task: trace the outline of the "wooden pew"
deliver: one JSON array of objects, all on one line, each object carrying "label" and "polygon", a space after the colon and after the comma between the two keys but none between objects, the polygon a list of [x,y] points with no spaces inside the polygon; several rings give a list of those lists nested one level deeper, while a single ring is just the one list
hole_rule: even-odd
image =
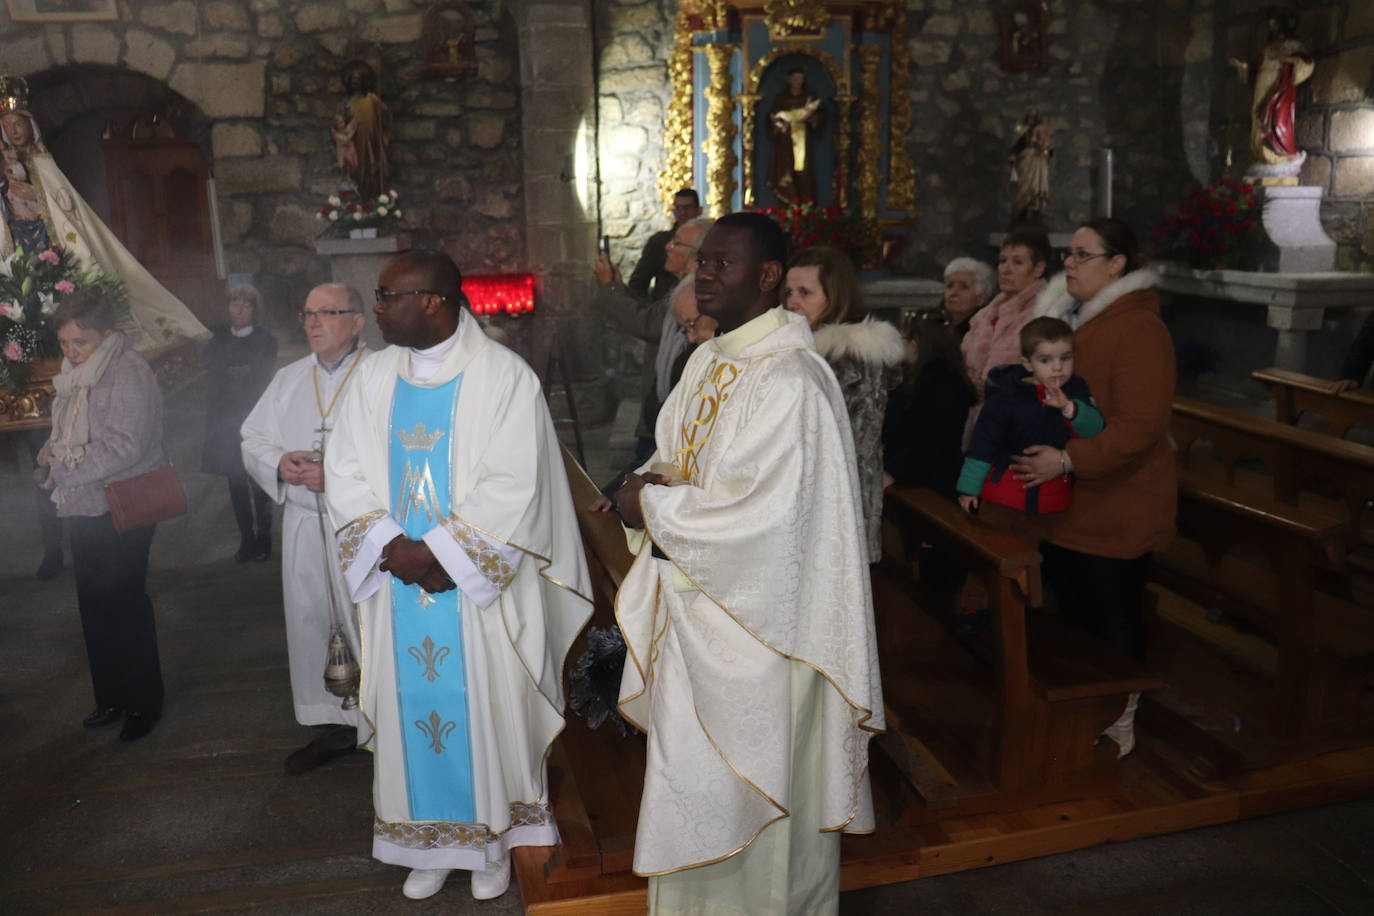
[{"label": "wooden pew", "polygon": [[1158,599],[1151,624],[1151,658],[1174,688],[1173,697],[1151,697],[1140,720],[1173,737],[1193,756],[1192,771],[1203,777],[1310,757],[1330,750],[1368,743],[1374,736],[1374,613],[1318,588],[1319,571],[1341,566],[1347,532],[1334,520],[1184,471],[1179,484],[1179,539],[1155,557],[1153,578]]},{"label": "wooden pew", "polygon": [[[1203,441],[1211,443],[1210,457],[1219,468],[1216,473],[1227,485],[1262,491],[1278,502],[1328,512],[1345,521],[1367,543],[1374,544],[1374,522],[1369,503],[1374,494],[1374,448],[1311,432],[1189,398],[1176,397],[1169,430],[1175,442],[1178,463],[1182,469],[1202,471],[1206,465],[1195,445]],[[1269,473],[1268,478],[1243,472],[1244,461],[1262,461]]]},{"label": "wooden pew", "polygon": [[1361,426],[1374,429],[1374,392],[1358,388],[1340,393],[1333,392],[1334,382],[1278,368],[1268,368],[1253,372],[1251,376],[1267,385],[1275,402],[1276,421],[1288,425],[1296,425],[1303,413],[1312,413],[1326,422],[1334,436],[1343,439],[1352,427]]},{"label": "wooden pew", "polygon": [[[1117,746],[1097,740],[1101,731],[1119,716],[1129,693],[1163,686],[1148,670],[1045,614],[1027,612],[1039,604],[1039,554],[1020,541],[973,520],[952,503],[930,490],[894,488],[886,496],[885,517],[905,546],[874,572],[874,597],[889,733],[882,743],[925,802],[908,810],[904,820],[918,822],[957,813],[1010,810],[1112,788],[1117,774]],[[990,597],[991,627],[985,638],[955,639],[938,620],[954,597],[947,583],[961,581],[963,569],[982,580]],[[921,567],[919,579],[908,575],[913,560]]]}]

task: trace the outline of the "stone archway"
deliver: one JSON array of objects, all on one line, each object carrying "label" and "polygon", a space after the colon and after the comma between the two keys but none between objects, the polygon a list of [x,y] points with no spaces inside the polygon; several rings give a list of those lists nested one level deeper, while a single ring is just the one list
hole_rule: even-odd
[{"label": "stone archway", "polygon": [[210,122],[196,105],[160,80],[136,71],[105,65],[62,65],[29,76],[30,108],[37,120],[46,146],[73,184],[101,218],[108,222],[110,213],[101,140],[108,124],[119,130],[126,132],[134,120],[156,114],[175,129],[176,135],[198,145],[207,163],[211,162]]}]

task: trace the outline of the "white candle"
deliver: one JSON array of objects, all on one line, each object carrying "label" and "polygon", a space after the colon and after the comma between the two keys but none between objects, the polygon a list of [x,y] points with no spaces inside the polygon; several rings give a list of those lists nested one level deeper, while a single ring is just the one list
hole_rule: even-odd
[{"label": "white candle", "polygon": [[1113,151],[1109,148],[1102,148],[1098,154],[1098,160],[1097,208],[1101,216],[1112,217],[1113,209],[1112,191],[1113,185]]}]

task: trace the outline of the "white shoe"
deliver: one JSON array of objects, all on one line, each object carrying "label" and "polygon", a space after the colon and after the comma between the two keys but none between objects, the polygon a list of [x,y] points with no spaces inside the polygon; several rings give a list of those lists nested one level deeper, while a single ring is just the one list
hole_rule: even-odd
[{"label": "white shoe", "polygon": [[1116,722],[1106,728],[1101,734],[1115,742],[1118,746],[1118,760],[1131,753],[1135,746],[1134,727],[1134,719],[1140,693],[1132,692],[1129,696],[1125,709]]},{"label": "white shoe", "polygon": [[442,888],[451,869],[412,869],[403,886],[403,893],[407,898],[416,900],[429,898],[434,895]]},{"label": "white shoe", "polygon": [[511,860],[509,854],[498,862],[490,863],[484,870],[478,871],[474,870],[471,874],[471,888],[473,897],[478,900],[494,899],[504,894],[509,888],[511,873]]}]

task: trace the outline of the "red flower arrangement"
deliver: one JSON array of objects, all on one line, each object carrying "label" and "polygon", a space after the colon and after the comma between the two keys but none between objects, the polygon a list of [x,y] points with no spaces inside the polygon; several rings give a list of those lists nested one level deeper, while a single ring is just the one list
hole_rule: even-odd
[{"label": "red flower arrangement", "polygon": [[816,246],[828,246],[847,253],[858,265],[866,263],[864,256],[870,245],[870,234],[859,219],[844,213],[838,206],[820,207],[810,200],[783,206],[768,207],[758,211],[774,219],[788,236],[793,251]]},{"label": "red flower arrangement", "polygon": [[1155,244],[1159,257],[1183,261],[1195,269],[1221,269],[1241,267],[1251,263],[1265,237],[1260,222],[1262,206],[1252,185],[1229,178],[1224,178],[1209,187],[1194,187],[1187,199],[1177,205],[1155,232]]}]

